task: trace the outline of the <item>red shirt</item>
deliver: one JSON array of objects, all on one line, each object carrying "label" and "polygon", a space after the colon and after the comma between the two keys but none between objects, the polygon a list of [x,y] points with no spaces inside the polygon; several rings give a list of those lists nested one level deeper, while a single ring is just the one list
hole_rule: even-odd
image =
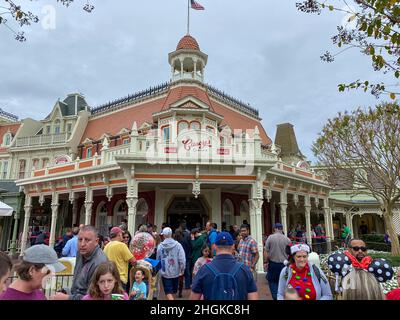
[{"label": "red shirt", "polygon": [[400,300],[400,287],[399,289],[395,289],[386,294],[387,301],[388,300]]},{"label": "red shirt", "polygon": [[308,263],[303,269],[298,269],[295,264],[291,265],[292,272],[292,276],[289,283],[292,287],[296,289],[299,295],[302,300],[316,300],[316,292],[312,280],[311,274]]}]

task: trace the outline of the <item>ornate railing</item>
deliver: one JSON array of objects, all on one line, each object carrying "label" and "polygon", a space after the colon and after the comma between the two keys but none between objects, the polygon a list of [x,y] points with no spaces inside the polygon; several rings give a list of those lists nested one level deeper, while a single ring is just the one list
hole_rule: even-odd
[{"label": "ornate railing", "polygon": [[25,137],[23,137],[17,138],[15,147],[23,147],[40,146],[45,145],[62,144],[66,143],[67,139],[68,139],[69,133],[58,133],[60,134],[40,135]]}]

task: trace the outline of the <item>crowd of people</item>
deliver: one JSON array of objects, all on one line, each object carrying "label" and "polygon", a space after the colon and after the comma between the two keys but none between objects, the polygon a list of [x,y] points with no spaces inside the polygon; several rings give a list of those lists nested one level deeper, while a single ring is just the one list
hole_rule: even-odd
[{"label": "crowd of people", "polygon": [[[56,244],[54,249],[44,244],[35,244],[25,250],[21,261],[13,266],[9,257],[5,253],[0,253],[0,300],[42,300],[47,299],[42,290],[43,284],[47,277],[66,268],[58,260],[60,256],[76,258],[72,285],[69,291],[61,290],[50,297],[51,300],[144,300],[150,298],[157,299],[161,286],[167,300],[174,300],[176,296],[181,297],[183,288],[190,291],[190,300],[259,300],[256,266],[260,258],[257,241],[250,236],[250,225],[245,221],[240,227],[232,226],[229,231],[219,231],[217,225],[211,221],[206,222],[204,230],[198,227],[188,231],[186,221],[181,221],[179,227],[173,231],[167,224],[163,224],[159,234],[156,226],[151,224],[139,226],[137,233],[148,233],[154,239],[155,249],[148,258],[158,266],[156,295],[149,295],[149,288],[144,271],[136,267],[141,261],[136,259],[133,253],[132,236],[127,229],[126,219],[121,225],[110,228],[107,237],[101,237],[95,227],[88,225],[81,225],[68,230],[63,238]],[[304,242],[295,243],[283,233],[283,224],[275,223],[273,234],[268,237],[265,243],[262,257],[267,264],[267,281],[273,300],[333,300],[333,295],[328,278],[322,270],[309,245]],[[354,268],[342,280],[343,293],[339,296],[343,299],[400,299],[400,289],[396,289],[385,296],[376,278],[365,269],[372,258],[367,256],[366,244],[360,239],[349,240],[347,254]],[[18,279],[6,285],[12,271],[16,273]]]}]

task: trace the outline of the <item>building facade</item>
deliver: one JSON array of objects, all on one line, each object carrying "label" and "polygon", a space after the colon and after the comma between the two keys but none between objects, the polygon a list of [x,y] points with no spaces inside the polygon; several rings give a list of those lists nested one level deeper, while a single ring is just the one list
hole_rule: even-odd
[{"label": "building facade", "polygon": [[[272,141],[263,127],[257,110],[205,83],[204,78],[208,57],[192,36],[186,35],[180,40],[176,49],[167,56],[171,67],[171,78],[169,82],[114,101],[95,108],[90,108],[82,95],[72,94],[62,101],[58,101],[47,118],[41,121],[29,119],[22,120],[12,134],[9,147],[4,149],[4,161],[9,161],[6,176],[20,186],[24,193],[23,214],[18,227],[21,251],[28,245],[29,234],[35,226],[50,232],[50,246],[62,233],[64,228],[81,223],[94,225],[105,235],[109,227],[120,223],[122,219],[127,218],[129,231],[133,234],[139,224],[150,221],[160,227],[165,221],[174,228],[180,219],[186,219],[189,228],[199,224],[203,226],[209,220],[216,222],[219,228],[248,221],[251,227],[251,234],[257,241],[261,253],[264,236],[270,234],[274,222],[282,222],[286,234],[294,224],[304,224],[308,240],[311,244],[311,225],[324,222],[329,239],[333,234],[331,211],[329,207],[329,184],[311,169],[300,152],[290,156],[290,161],[283,156],[281,147]],[[11,132],[5,124],[2,132]],[[262,271],[261,262],[257,270]]]}]

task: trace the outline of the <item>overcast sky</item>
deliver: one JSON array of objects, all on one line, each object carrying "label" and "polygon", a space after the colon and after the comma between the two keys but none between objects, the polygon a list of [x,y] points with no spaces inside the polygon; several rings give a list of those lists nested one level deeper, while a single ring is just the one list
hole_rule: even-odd
[{"label": "overcast sky", "polygon": [[[341,93],[337,92],[337,84],[359,79],[377,81],[379,76],[374,73],[367,58],[354,51],[343,54],[332,64],[323,63],[319,57],[326,49],[333,49],[330,38],[346,16],[340,14],[324,13],[319,16],[307,14],[297,11],[294,0],[197,0],[205,7],[205,11],[191,11],[191,34],[198,40],[201,50],[209,56],[205,78],[206,82],[260,110],[263,125],[270,137],[275,138],[276,124],[289,122],[294,125],[300,149],[310,160],[314,159],[310,147],[328,118],[335,116],[338,111],[351,110],[359,106],[375,105],[378,101],[370,94],[361,92]],[[55,29],[43,28],[42,23],[25,29],[27,41],[23,43],[15,41],[11,32],[1,25],[0,30],[0,107],[23,118],[43,119],[51,110],[58,98],[63,99],[68,93],[77,92],[84,94],[89,105],[93,107],[164,82],[170,80],[170,68],[167,58],[169,52],[174,51],[179,40],[186,32],[187,0],[91,0],[96,9],[90,14],[81,9],[86,1],[76,0],[68,9],[54,0],[40,1],[27,4],[46,22],[45,5],[53,5],[55,9]]]}]

